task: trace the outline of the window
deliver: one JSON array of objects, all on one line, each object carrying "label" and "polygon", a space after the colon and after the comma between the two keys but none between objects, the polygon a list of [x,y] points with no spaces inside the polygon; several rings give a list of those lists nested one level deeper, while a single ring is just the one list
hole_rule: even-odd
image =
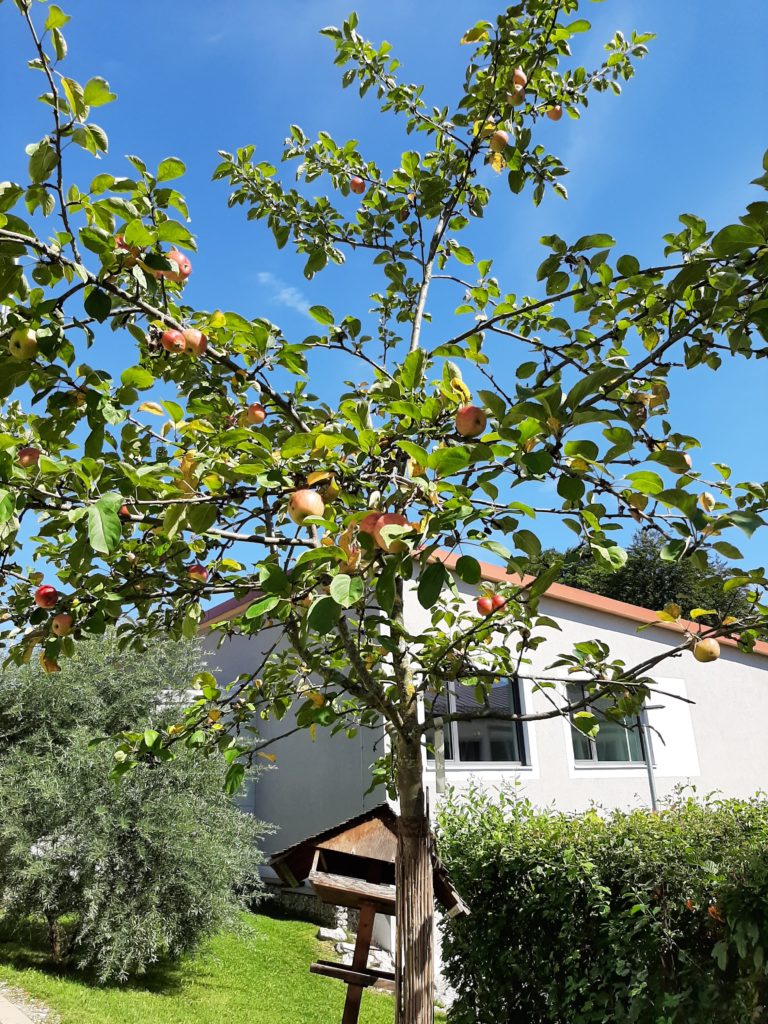
[{"label": "window", "polygon": [[[527,763],[523,723],[502,721],[488,717],[469,722],[450,722],[444,728],[445,761],[453,763]],[[473,688],[450,683],[449,693],[437,696],[428,707],[434,715],[479,711]],[[519,682],[511,682],[505,679],[493,684],[487,699],[487,709],[497,709],[501,714],[520,713],[522,709]],[[434,731],[427,733],[428,759],[434,760]]]},{"label": "window", "polygon": [[[574,757],[577,762],[644,764],[646,759],[643,735],[637,719],[627,718],[619,720],[607,718],[600,711],[601,706],[609,706],[610,702],[605,699],[595,703],[590,709],[600,721],[598,736],[593,740],[573,728],[571,729]],[[568,688],[568,702],[581,701],[587,694],[581,684],[571,684]]]}]

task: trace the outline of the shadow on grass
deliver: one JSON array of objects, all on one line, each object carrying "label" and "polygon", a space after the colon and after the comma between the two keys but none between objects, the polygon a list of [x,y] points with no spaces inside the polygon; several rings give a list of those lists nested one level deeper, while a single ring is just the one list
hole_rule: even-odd
[{"label": "shadow on grass", "polygon": [[96,988],[103,991],[117,990],[122,991],[147,992],[152,994],[173,996],[182,989],[184,960],[173,962],[160,960],[141,976],[122,983],[101,983],[92,971],[78,969],[71,963],[55,963],[51,958],[47,940],[47,930],[43,921],[32,918],[16,920],[0,917],[0,961],[18,970],[36,970],[53,978],[90,988]]}]

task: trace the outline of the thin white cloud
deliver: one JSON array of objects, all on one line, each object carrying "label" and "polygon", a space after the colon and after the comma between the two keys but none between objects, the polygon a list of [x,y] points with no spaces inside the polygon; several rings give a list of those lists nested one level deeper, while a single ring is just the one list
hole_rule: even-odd
[{"label": "thin white cloud", "polygon": [[288,284],[270,272],[262,271],[257,273],[257,279],[260,284],[270,290],[272,299],[277,303],[305,315],[309,315],[310,303],[301,291],[295,287]]}]

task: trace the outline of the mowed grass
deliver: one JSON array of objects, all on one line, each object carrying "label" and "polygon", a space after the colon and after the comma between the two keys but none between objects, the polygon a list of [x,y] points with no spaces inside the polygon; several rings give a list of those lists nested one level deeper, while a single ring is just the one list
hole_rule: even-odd
[{"label": "mowed grass", "polygon": [[[319,954],[330,959],[315,937],[317,926],[304,922],[274,919],[245,913],[239,929],[218,935],[191,958],[174,967],[158,967],[138,981],[124,986],[96,986],[77,972],[60,973],[50,966],[44,948],[34,933],[0,938],[0,980],[21,988],[59,1013],[63,1024],[227,1024],[335,1024],[340,1023],[346,987],[340,982],[309,974],[309,967]],[[386,994],[364,992],[360,1024],[392,1024],[393,1000]]]}]

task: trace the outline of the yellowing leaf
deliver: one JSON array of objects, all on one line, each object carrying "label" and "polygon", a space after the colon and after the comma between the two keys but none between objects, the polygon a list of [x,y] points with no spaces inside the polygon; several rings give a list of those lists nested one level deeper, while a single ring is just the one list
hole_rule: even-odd
[{"label": "yellowing leaf", "polygon": [[710,512],[714,509],[716,502],[715,497],[709,492],[703,492],[698,499],[699,506],[706,512]]},{"label": "yellowing leaf", "polygon": [[159,404],[154,402],[143,402],[138,406],[138,411],[151,413],[155,415],[165,416],[165,412]]},{"label": "yellowing leaf", "polygon": [[259,757],[273,764],[277,759],[275,754],[271,753],[267,753],[257,752]]},{"label": "yellowing leaf", "polygon": [[710,615],[717,615],[716,611],[712,609],[695,608],[689,613],[689,618],[696,619],[703,616]]},{"label": "yellowing leaf", "polygon": [[502,154],[493,152],[490,156],[489,161],[491,167],[496,173],[500,173],[506,166],[506,162]]},{"label": "yellowing leaf", "polygon": [[484,23],[480,23],[469,30],[463,35],[460,41],[461,45],[466,45],[483,41],[488,41],[489,38],[487,25]]}]

